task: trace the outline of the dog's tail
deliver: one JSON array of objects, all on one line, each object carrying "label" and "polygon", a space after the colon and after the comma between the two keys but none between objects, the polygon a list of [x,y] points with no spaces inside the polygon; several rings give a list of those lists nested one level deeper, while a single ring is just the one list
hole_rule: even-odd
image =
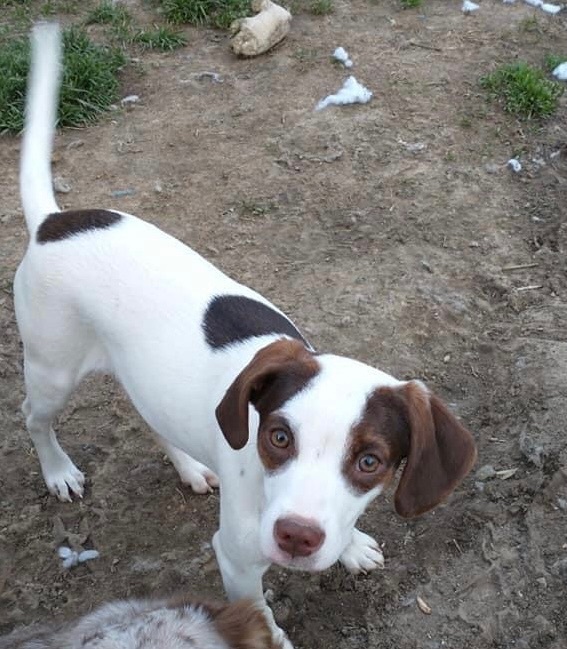
[{"label": "dog's tail", "polygon": [[46,215],[59,211],[53,191],[51,168],[51,159],[57,112],[62,63],[62,52],[61,33],[58,23],[39,23],[33,29],[31,39],[31,62],[28,81],[25,116],[25,125],[23,137],[20,167],[20,194],[28,230],[32,235]]}]

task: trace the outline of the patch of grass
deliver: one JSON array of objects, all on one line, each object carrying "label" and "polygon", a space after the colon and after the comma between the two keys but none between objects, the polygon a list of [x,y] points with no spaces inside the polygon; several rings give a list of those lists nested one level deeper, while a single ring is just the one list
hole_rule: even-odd
[{"label": "patch of grass", "polygon": [[[91,42],[85,32],[75,27],[64,32],[64,71],[61,89],[59,111],[59,125],[80,126],[93,122],[117,100],[119,87],[118,72],[126,61],[122,52],[115,48],[102,47]],[[26,82],[29,66],[29,40],[22,37],[7,41],[0,46],[0,125],[0,131],[20,132],[23,126],[23,117]]]},{"label": "patch of grass", "polygon": [[526,33],[540,33],[542,30],[540,23],[536,15],[531,15],[533,16],[526,17],[519,21],[518,26],[518,31]]},{"label": "patch of grass", "polygon": [[154,26],[154,29],[148,30],[141,30],[134,34],[132,38],[132,42],[139,45],[145,49],[157,49],[163,51],[171,51],[187,44],[186,38],[178,32],[174,31],[167,27],[161,26]]},{"label": "patch of grass", "polygon": [[224,29],[229,28],[234,20],[245,17],[251,13],[250,0],[161,0],[163,14],[167,21],[174,24],[182,24],[187,23],[197,25],[207,25]]},{"label": "patch of grass", "polygon": [[400,0],[401,4],[404,9],[417,8],[421,6],[422,4],[422,0]]},{"label": "patch of grass", "polygon": [[85,20],[86,25],[94,24],[107,25],[111,28],[111,32],[114,40],[118,42],[123,46],[127,44],[131,39],[131,25],[132,19],[128,10],[122,4],[115,4],[109,0],[103,0],[99,5],[92,10]]},{"label": "patch of grass", "polygon": [[334,12],[334,7],[333,0],[313,0],[310,4],[310,12],[315,15],[328,15]]},{"label": "patch of grass", "polygon": [[567,61],[567,56],[561,56],[553,54],[547,54],[544,58],[544,67],[548,72],[552,72],[556,67],[563,63]]},{"label": "patch of grass", "polygon": [[550,115],[556,110],[559,98],[562,94],[564,89],[561,85],[553,81],[548,80],[542,70],[532,67],[524,62],[520,62],[501,67],[480,79],[481,86],[487,91],[490,97],[500,102],[506,111],[522,118],[528,119],[545,117]]},{"label": "patch of grass", "polygon": [[116,26],[117,25],[126,25],[130,23],[131,17],[126,7],[120,4],[115,4],[109,0],[103,0],[100,4],[91,11],[87,17],[86,24],[103,24]]}]

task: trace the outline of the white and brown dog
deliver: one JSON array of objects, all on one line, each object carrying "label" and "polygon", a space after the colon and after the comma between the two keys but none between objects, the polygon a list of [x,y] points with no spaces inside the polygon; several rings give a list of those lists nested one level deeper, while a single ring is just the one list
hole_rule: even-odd
[{"label": "white and brown dog", "polygon": [[290,320],[261,295],[231,279],[179,241],[131,214],[99,209],[60,211],[53,196],[50,166],[60,71],[60,36],[56,25],[41,25],[33,31],[33,55],[21,165],[21,196],[31,241],[13,284],[17,319],[24,346],[26,395],[23,410],[48,489],[62,500],[82,495],[84,478],[58,443],[51,425],[84,375],[96,371],[114,374],[166,450],[183,481],[202,493],[221,482],[220,528],[213,541],[226,592],[231,599],[247,597],[263,603],[262,576],[271,563],[318,572],[339,560],[352,572],[371,570],[383,563],[377,542],[354,527],[367,504],[383,491],[403,459],[407,459],[395,496],[396,511],[407,518],[427,511],[445,499],[469,471],[477,455],[472,436],[439,399],[418,381],[404,382],[357,361],[334,355],[316,353]]},{"label": "white and brown dog", "polygon": [[279,649],[274,641],[271,628],[257,604],[244,600],[228,604],[195,601],[181,596],[163,600],[143,599],[120,600],[106,604],[74,622],[61,625],[35,626],[19,629],[6,636],[0,637],[0,649]]}]

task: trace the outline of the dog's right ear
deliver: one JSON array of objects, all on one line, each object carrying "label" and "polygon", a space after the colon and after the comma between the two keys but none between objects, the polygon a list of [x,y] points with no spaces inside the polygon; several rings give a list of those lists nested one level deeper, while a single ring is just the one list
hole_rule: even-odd
[{"label": "dog's right ear", "polygon": [[300,341],[283,339],[270,344],[259,351],[229,387],[222,400],[216,409],[216,418],[227,441],[233,449],[238,450],[244,447],[248,441],[249,434],[248,408],[251,403],[262,416],[274,411],[306,385],[318,372],[320,367],[313,354]]}]

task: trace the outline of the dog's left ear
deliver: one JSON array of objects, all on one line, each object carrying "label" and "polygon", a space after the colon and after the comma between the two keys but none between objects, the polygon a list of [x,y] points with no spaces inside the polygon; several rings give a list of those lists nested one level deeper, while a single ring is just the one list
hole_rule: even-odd
[{"label": "dog's left ear", "polygon": [[272,343],[259,351],[233,382],[215,411],[218,423],[227,441],[233,449],[238,450],[244,447],[248,441],[249,434],[248,408],[251,403],[262,416],[273,411],[302,389],[319,370],[319,365],[314,356],[302,343],[296,340],[283,339]]},{"label": "dog's left ear", "polygon": [[473,436],[458,420],[438,397],[429,393],[425,387],[418,382],[409,382],[399,389],[403,398],[405,415],[410,427],[407,461],[395,495],[395,508],[400,515],[409,518],[423,513],[431,509],[444,500],[466,476],[474,464],[477,455]]}]

